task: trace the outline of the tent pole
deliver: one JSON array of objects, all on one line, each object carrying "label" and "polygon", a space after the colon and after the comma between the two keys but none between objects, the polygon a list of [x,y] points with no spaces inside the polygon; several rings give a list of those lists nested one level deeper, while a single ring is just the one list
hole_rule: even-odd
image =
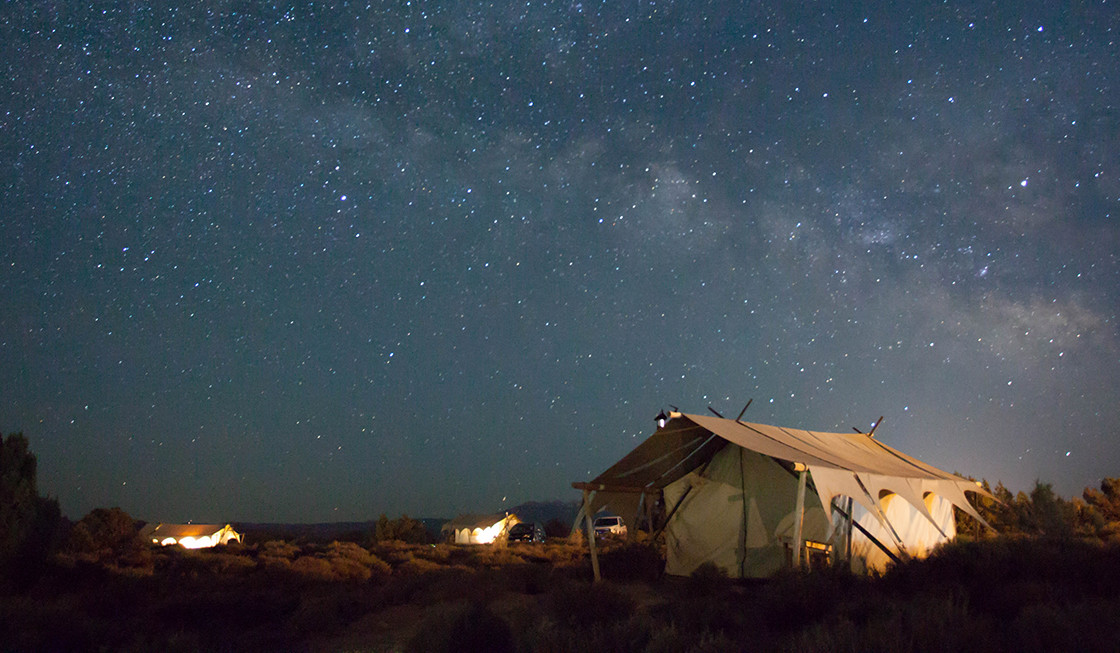
[{"label": "tent pole", "polygon": [[650,495],[644,492],[643,493],[642,500],[647,526],[648,524],[648,532],[652,533],[654,531],[653,516],[653,509],[652,502]]},{"label": "tent pole", "polygon": [[794,568],[800,569],[801,565],[802,536],[805,498],[808,467],[798,463],[797,466],[801,468],[799,474],[798,489],[795,512],[793,563]]},{"label": "tent pole", "polygon": [[753,401],[753,398],[750,398],[738,416],[735,421],[739,422]]},{"label": "tent pole", "polygon": [[847,497],[847,523],[845,547],[845,556],[850,568],[851,558],[852,534],[853,524],[853,497]]},{"label": "tent pole", "polygon": [[900,562],[900,558],[865,528],[859,523],[854,521],[850,512],[844,515],[849,518],[849,523],[857,529],[895,563]]},{"label": "tent pole", "polygon": [[737,553],[739,558],[739,578],[746,578],[745,570],[749,519],[747,497],[745,482],[745,463],[744,458],[746,449],[739,447],[740,489],[742,493],[742,539],[740,543],[740,549]]},{"label": "tent pole", "polygon": [[583,502],[585,517],[585,525],[588,539],[590,556],[592,564],[594,582],[601,582],[601,577],[594,532],[593,517],[590,510],[590,491],[584,488],[583,493]]}]

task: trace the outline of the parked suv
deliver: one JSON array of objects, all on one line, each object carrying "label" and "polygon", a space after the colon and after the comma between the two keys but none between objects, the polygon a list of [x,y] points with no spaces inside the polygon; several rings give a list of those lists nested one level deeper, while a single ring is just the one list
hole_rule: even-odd
[{"label": "parked suv", "polygon": [[595,519],[594,524],[594,532],[597,537],[601,537],[613,535],[620,536],[625,536],[627,533],[627,527],[619,516],[603,516]]},{"label": "parked suv", "polygon": [[513,542],[543,542],[545,539],[543,528],[537,524],[532,522],[520,522],[511,527],[508,536],[508,541]]}]

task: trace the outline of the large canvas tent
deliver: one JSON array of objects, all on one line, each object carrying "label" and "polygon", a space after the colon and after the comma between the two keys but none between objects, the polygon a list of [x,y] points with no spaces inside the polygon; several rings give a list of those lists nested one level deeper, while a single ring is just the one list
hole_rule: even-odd
[{"label": "large canvas tent", "polygon": [[862,433],[826,433],[673,412],[669,420],[648,439],[589,483],[573,483],[584,492],[584,517],[607,508],[634,523],[658,524],[666,539],[666,573],[687,576],[703,563],[712,563],[732,577],[766,577],[783,568],[830,558],[850,561],[854,570],[881,569],[892,559],[924,556],[938,544],[955,536],[953,505],[984,522],[968,502],[966,491],[988,495],[974,482],[928,465]]}]

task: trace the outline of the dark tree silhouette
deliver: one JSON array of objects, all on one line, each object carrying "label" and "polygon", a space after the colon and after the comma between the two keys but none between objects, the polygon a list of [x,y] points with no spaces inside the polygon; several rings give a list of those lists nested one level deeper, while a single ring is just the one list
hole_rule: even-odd
[{"label": "dark tree silhouette", "polygon": [[375,542],[394,540],[409,543],[422,544],[429,543],[430,537],[422,522],[411,518],[403,513],[399,519],[389,520],[385,514],[381,514],[375,527],[373,538]]},{"label": "dark tree silhouette", "polygon": [[18,586],[34,579],[57,544],[63,521],[57,500],[39,497],[37,489],[37,460],[30,450],[28,441],[20,432],[0,438],[0,569],[5,580]]}]

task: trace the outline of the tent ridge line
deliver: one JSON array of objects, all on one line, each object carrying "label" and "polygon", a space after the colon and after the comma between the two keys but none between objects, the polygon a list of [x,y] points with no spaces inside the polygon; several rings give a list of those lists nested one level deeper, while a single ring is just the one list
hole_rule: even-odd
[{"label": "tent ridge line", "polygon": [[935,476],[944,480],[964,480],[948,472],[941,472],[955,478],[947,478],[939,474],[935,474],[922,466],[902,455],[883,443],[873,438],[869,440],[887,453],[906,464],[927,474],[934,474]]},{"label": "tent ridge line", "polygon": [[[804,455],[821,460],[816,456],[810,453],[794,447],[790,447],[788,444],[781,442],[775,438],[755,428],[748,423],[736,421],[736,423],[756,433],[781,446],[782,446],[794,449]],[[802,440],[795,437],[794,439],[799,443],[805,445],[806,443]],[[785,427],[780,427],[779,425],[778,429],[785,431]],[[801,461],[789,461],[792,462],[803,462]],[[830,461],[821,461],[825,463]]]},{"label": "tent ridge line", "polygon": [[[843,464],[835,463],[829,460],[828,463],[836,468],[856,474],[861,473],[873,473],[872,471],[854,461],[847,457],[844,457]],[[790,427],[777,426],[775,427],[793,439],[808,446],[813,445],[800,438],[791,431]],[[805,432],[820,438],[828,441],[827,432],[819,432],[806,429],[799,429]],[[929,473],[926,469],[921,471]],[[875,442],[881,446],[881,443]]]}]

